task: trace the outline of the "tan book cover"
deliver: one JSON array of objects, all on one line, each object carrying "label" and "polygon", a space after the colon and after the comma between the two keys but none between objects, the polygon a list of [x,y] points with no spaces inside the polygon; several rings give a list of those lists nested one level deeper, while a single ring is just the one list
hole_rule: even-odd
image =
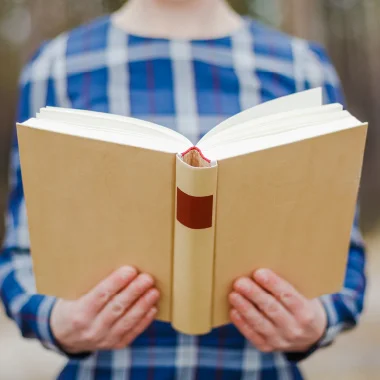
[{"label": "tan book cover", "polygon": [[[351,126],[321,133],[309,127],[301,139],[298,131],[271,130],[274,137],[261,137],[259,150],[247,139],[239,146],[237,136],[222,149],[226,130],[233,131],[234,125],[221,128],[214,136],[219,138],[220,151],[239,152],[228,155],[224,153],[211,160],[212,148],[189,147],[181,151],[143,147],[140,140],[134,140],[133,144],[124,141],[132,128],[120,131],[120,142],[100,140],[99,135],[81,135],[61,130],[52,127],[56,119],[67,118],[62,111],[49,110],[40,123],[28,121],[17,126],[23,180],[31,242],[31,251],[38,292],[68,299],[74,299],[85,293],[112,271],[123,265],[131,265],[154,276],[161,294],[158,319],[171,322],[176,329],[188,334],[205,334],[213,328],[229,322],[227,298],[234,280],[259,268],[270,268],[289,281],[302,293],[309,298],[339,291],[343,283],[350,237],[360,179],[367,129],[368,125],[352,120]],[[123,120],[109,117],[107,123],[115,126]],[[249,114],[244,133],[252,129]],[[91,133],[99,133],[90,125]],[[161,136],[156,145],[163,144]],[[242,129],[241,122],[234,127]]]},{"label": "tan book cover", "polygon": [[106,276],[119,267],[127,263],[153,275],[162,293],[159,319],[170,320],[171,310],[173,231],[175,167],[175,155],[81,138],[24,127],[18,127],[18,136],[31,245],[37,290],[42,293],[69,299],[74,299],[85,293]]}]

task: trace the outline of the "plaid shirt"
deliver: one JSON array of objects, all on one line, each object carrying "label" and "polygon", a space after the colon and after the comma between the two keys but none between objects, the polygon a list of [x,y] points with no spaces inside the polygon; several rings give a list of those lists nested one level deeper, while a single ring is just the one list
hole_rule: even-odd
[{"label": "plaid shirt", "polygon": [[[343,102],[339,80],[324,50],[319,46],[281,33],[252,20],[246,19],[243,26],[229,37],[198,41],[146,38],[130,35],[113,25],[107,16],[58,37],[42,46],[23,71],[20,84],[21,92],[18,117],[20,121],[33,117],[40,107],[47,105],[87,109],[131,116],[155,122],[177,130],[195,142],[220,121],[244,109],[274,98],[313,87],[323,87],[326,102]],[[302,379],[296,363],[320,347],[330,344],[340,332],[355,325],[362,310],[365,285],[365,252],[355,220],[349,252],[345,285],[340,293],[321,297],[328,316],[328,329],[323,339],[307,353],[261,353],[253,346],[231,325],[216,329],[206,335],[198,337],[179,334],[168,324],[156,321],[132,345],[121,350],[96,352],[88,356],[71,356],[61,351],[54,340],[49,325],[49,317],[56,298],[36,294],[31,262],[27,220],[17,144],[15,140],[12,154],[9,207],[6,218],[7,230],[3,251],[0,255],[0,293],[8,316],[14,319],[25,337],[39,339],[44,346],[67,356],[69,360],[58,379],[131,379],[167,380],[208,379]]]}]

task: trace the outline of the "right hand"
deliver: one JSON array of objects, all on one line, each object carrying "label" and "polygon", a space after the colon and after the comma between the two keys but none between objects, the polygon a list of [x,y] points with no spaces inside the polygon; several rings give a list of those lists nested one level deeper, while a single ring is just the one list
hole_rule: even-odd
[{"label": "right hand", "polygon": [[122,267],[113,273],[88,293],[79,299],[74,301],[59,299],[53,308],[50,321],[53,334],[58,343],[67,353],[74,354],[109,349],[121,349],[128,345],[150,325],[156,316],[157,310],[155,306],[159,298],[159,292],[154,286],[154,279],[149,274],[139,274],[133,267]]}]

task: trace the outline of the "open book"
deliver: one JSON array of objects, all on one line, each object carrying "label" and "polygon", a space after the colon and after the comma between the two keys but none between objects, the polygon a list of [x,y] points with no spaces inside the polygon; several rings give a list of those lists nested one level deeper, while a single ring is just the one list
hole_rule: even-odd
[{"label": "open book", "polygon": [[85,293],[114,270],[123,265],[131,265],[154,276],[161,293],[158,319],[171,322],[177,330],[190,334],[202,334],[229,322],[228,294],[235,279],[263,267],[272,269],[291,283],[308,298],[339,291],[343,283],[350,237],[361,173],[367,126],[354,117],[339,104],[322,105],[322,89],[314,89],[274,100],[245,111],[221,123],[204,136],[195,147],[188,139],[173,130],[137,119],[94,112],[45,107],[33,118],[17,125],[23,179],[36,284],[39,293],[72,299]]}]

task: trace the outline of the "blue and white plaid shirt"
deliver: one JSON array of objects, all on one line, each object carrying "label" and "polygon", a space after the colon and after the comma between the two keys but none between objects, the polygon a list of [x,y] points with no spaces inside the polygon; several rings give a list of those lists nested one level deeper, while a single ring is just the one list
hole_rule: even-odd
[{"label": "blue and white plaid shirt", "polygon": [[[23,121],[35,115],[39,108],[48,105],[102,111],[145,119],[177,130],[195,142],[204,134],[222,120],[244,109],[280,96],[315,87],[323,86],[326,102],[343,102],[339,80],[324,50],[319,46],[275,31],[255,21],[247,19],[239,30],[225,38],[192,41],[145,38],[129,34],[113,25],[108,16],[64,34],[43,45],[22,72],[18,120]],[[296,363],[319,347],[329,344],[342,331],[355,325],[362,310],[365,285],[365,253],[355,219],[349,254],[344,289],[338,294],[322,297],[328,316],[328,329],[322,341],[308,353],[261,353],[241,336],[232,325],[216,329],[207,335],[198,337],[176,333],[168,323],[156,322],[129,347],[115,351],[102,351],[83,357],[67,355],[69,361],[58,379],[106,380],[127,379],[167,380],[254,379],[302,379]],[[3,250],[0,255],[0,292],[7,314],[14,319],[25,337],[39,339],[44,345],[65,355],[57,346],[49,326],[49,317],[56,299],[36,294],[31,262],[27,220],[16,140],[13,147],[10,185],[11,190],[6,222],[7,231]]]}]

